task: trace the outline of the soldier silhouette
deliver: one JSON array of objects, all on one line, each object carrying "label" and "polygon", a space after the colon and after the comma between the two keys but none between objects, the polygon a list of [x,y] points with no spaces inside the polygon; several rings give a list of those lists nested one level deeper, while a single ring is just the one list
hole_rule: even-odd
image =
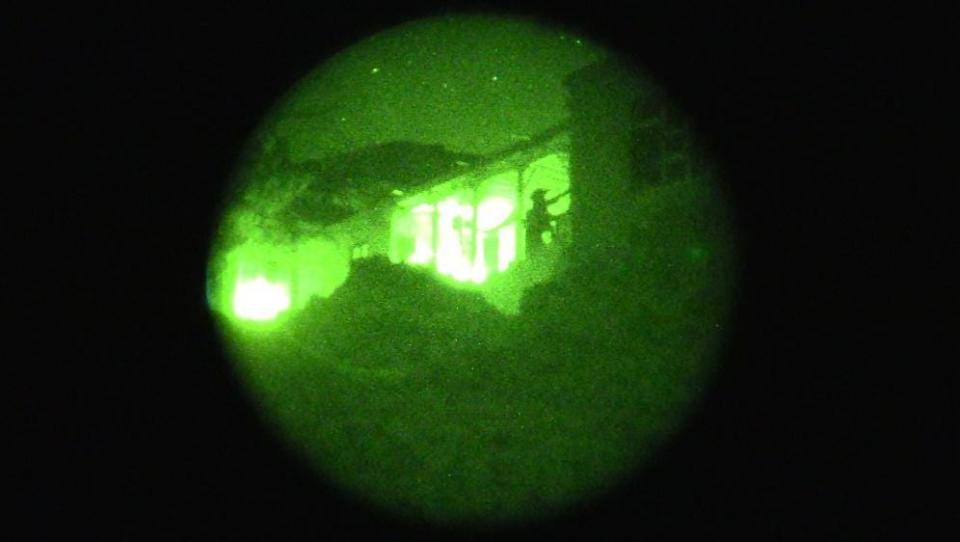
[{"label": "soldier silhouette", "polygon": [[548,206],[558,200],[569,192],[565,192],[548,200],[546,197],[547,190],[538,187],[531,195],[533,206],[526,214],[526,244],[528,254],[533,254],[538,252],[543,249],[545,244],[543,238],[544,232],[550,232],[552,238],[555,238],[556,232],[552,223],[554,217],[549,213]]}]

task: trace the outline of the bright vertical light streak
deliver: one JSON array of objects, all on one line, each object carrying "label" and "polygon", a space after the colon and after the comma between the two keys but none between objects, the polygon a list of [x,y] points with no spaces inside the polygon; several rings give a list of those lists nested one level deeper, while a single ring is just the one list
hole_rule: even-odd
[{"label": "bright vertical light streak", "polygon": [[483,283],[487,278],[489,274],[486,264],[486,259],[484,249],[487,236],[487,232],[481,230],[477,232],[477,240],[470,280],[476,283]]},{"label": "bright vertical light streak", "polygon": [[431,262],[434,257],[433,242],[433,220],[434,206],[427,204],[422,204],[410,210],[414,217],[414,252],[408,257],[407,262],[414,264],[426,264]]},{"label": "bright vertical light streak", "polygon": [[[498,241],[497,258],[497,270],[502,272],[506,270],[514,258],[516,250],[515,235],[515,226],[511,225],[500,227],[514,213],[514,202],[509,198],[494,196],[485,199],[478,206],[477,224],[481,231],[480,240],[474,267],[475,271],[474,280],[479,283],[485,281],[490,271],[486,266],[486,259],[483,253],[483,248],[486,232],[501,228],[497,232]],[[477,268],[482,266],[482,272]]]},{"label": "bright vertical light streak", "polygon": [[462,241],[464,233],[470,227],[466,224],[472,217],[472,206],[461,204],[458,198],[454,196],[437,203],[437,221],[438,235],[436,261],[436,268],[438,273],[449,276],[459,281],[468,281],[471,276],[471,268],[470,261],[465,253]]},{"label": "bright vertical light streak", "polygon": [[498,261],[497,268],[500,272],[505,271],[516,258],[516,223],[502,227],[498,232]]}]

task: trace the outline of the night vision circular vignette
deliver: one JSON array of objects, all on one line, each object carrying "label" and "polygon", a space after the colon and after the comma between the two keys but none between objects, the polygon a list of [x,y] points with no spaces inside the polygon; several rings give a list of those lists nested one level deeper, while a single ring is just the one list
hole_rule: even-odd
[{"label": "night vision circular vignette", "polygon": [[420,19],[371,36],[325,61],[278,102],[251,138],[227,193],[208,264],[208,299],[234,367],[266,417],[326,482],[395,517],[441,526],[500,525],[553,517],[599,496],[636,472],[682,424],[714,373],[733,286],[733,252],[727,208],[689,122],[661,89],[615,54],[585,36],[525,18],[473,15]]}]

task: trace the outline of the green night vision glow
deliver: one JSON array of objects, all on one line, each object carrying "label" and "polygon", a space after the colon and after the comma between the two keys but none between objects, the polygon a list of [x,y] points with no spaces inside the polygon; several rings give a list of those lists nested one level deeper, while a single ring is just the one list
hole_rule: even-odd
[{"label": "green night vision glow", "polygon": [[714,371],[733,282],[732,246],[725,205],[689,123],[658,86],[592,40],[532,20],[498,16],[463,15],[419,20],[376,34],[324,62],[277,103],[251,138],[232,179],[210,254],[206,296],[236,370],[264,413],[322,479],[372,507],[412,520],[450,526],[501,525],[554,516],[598,496],[633,474],[678,430]]},{"label": "green night vision glow", "polygon": [[288,308],[290,303],[289,288],[284,284],[272,284],[261,275],[253,279],[238,280],[233,299],[233,310],[235,315],[240,318],[250,320],[271,320]]}]

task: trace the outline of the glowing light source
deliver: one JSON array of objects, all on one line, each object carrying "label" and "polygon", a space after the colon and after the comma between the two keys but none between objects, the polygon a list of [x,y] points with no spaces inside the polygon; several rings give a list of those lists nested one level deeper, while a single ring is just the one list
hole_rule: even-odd
[{"label": "glowing light source", "polygon": [[407,253],[401,248],[394,249],[390,258],[396,263],[402,261],[414,265],[432,265],[437,273],[461,282],[484,283],[492,273],[505,271],[517,258],[517,230],[514,222],[516,207],[515,199],[500,194],[516,192],[515,184],[506,184],[494,195],[488,195],[475,204],[475,188],[458,191],[433,204],[421,203],[394,215],[392,236],[395,248],[409,242],[411,252]]},{"label": "glowing light source", "polygon": [[[230,187],[210,258],[207,296],[240,375],[282,437],[328,482],[386,512],[456,528],[549,517],[596,495],[636,471],[679,424],[707,372],[727,301],[727,281],[732,279],[722,217],[703,172],[661,182],[646,173],[668,171],[646,144],[684,127],[668,123],[658,92],[602,48],[534,22],[471,15],[412,22],[360,43],[313,72],[277,103],[250,142]],[[646,340],[635,329],[654,330],[657,341]]]},{"label": "glowing light source", "polygon": [[436,260],[436,266],[437,272],[463,282],[469,280],[472,275],[469,246],[471,235],[471,222],[473,218],[473,207],[462,203],[454,196],[437,203],[437,214],[438,234]]},{"label": "glowing light source", "polygon": [[514,210],[514,202],[504,197],[490,197],[481,202],[478,206],[477,226],[483,231],[491,230],[504,222]]},{"label": "glowing light source", "polygon": [[290,307],[290,296],[288,288],[285,284],[274,284],[268,281],[262,275],[251,280],[238,281],[233,298],[233,310],[238,317],[246,320],[263,321],[272,320],[281,312]]},{"label": "glowing light source", "polygon": [[516,227],[514,223],[508,226],[501,228],[498,233],[498,260],[497,268],[500,272],[505,271],[516,258]]},{"label": "glowing light source", "polygon": [[414,217],[414,252],[407,258],[407,262],[413,264],[428,264],[433,260],[434,254],[432,238],[433,234],[433,206],[428,204],[422,204],[411,210]]}]

